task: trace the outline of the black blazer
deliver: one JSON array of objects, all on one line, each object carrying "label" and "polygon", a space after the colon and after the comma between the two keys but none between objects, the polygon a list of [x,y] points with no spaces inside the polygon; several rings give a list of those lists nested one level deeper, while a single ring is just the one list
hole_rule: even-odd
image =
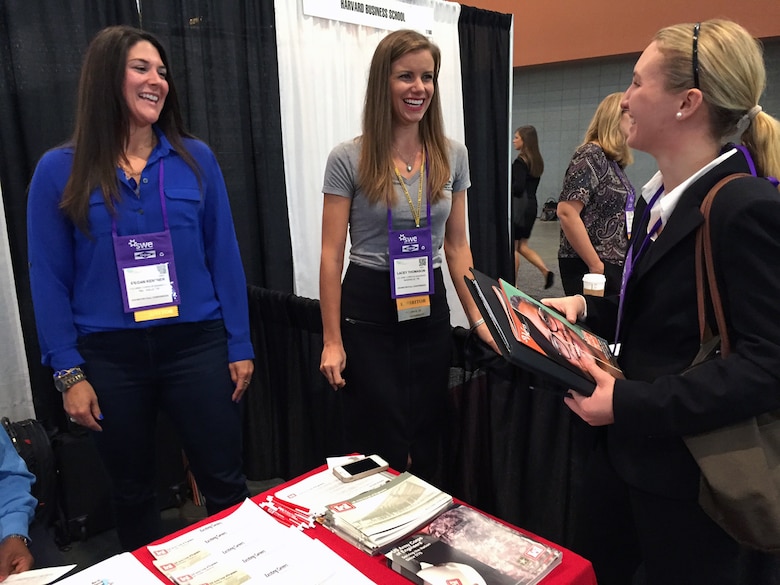
[{"label": "black blazer", "polygon": [[[609,456],[619,475],[631,485],[667,497],[697,498],[700,473],[681,437],[720,427],[763,412],[780,408],[780,193],[767,180],[753,177],[739,179],[726,185],[715,199],[710,215],[715,265],[732,348],[729,358],[709,361],[683,374],[699,349],[695,272],[695,233],[704,220],[698,207],[712,186],[723,177],[736,172],[750,172],[744,156],[739,151],[687,187],[664,228],[636,264],[626,288],[619,362],[628,380],[617,380],[613,401],[615,423],[606,428]],[[614,335],[617,299],[588,299],[588,324],[608,339]],[[632,245],[638,249],[647,230],[647,220],[641,221],[646,203],[641,199],[636,211]]]}]

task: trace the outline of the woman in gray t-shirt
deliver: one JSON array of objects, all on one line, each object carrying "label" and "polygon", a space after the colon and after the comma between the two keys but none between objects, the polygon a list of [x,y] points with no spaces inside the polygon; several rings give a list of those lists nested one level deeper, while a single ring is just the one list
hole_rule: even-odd
[{"label": "woman in gray t-shirt", "polygon": [[[463,280],[473,262],[466,231],[465,191],[470,185],[466,147],[445,138],[437,87],[441,51],[425,37],[409,29],[391,33],[379,43],[371,63],[365,103],[362,136],[334,147],[325,171],[320,290],[324,342],[320,370],[334,389],[342,389],[346,450],[381,455],[398,471],[412,469],[416,474],[436,481],[441,470],[442,416],[445,410],[450,356],[451,327],[441,267],[443,249],[460,300],[478,336],[495,347]],[[343,283],[341,279],[347,231],[351,240],[349,263]]]}]

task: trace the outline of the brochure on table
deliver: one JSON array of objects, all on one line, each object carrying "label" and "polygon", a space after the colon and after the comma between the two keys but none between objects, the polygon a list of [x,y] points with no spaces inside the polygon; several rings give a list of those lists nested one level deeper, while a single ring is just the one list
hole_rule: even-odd
[{"label": "brochure on table", "polygon": [[386,555],[391,568],[419,585],[448,585],[452,583],[463,583],[489,585],[533,585],[538,583],[562,562],[562,552],[525,535],[511,527],[494,520],[477,510],[464,506],[456,506],[444,512],[427,525],[399,543]]},{"label": "brochure on table", "polygon": [[[225,517],[195,528],[180,536],[147,548],[154,558],[153,565],[175,585],[212,585],[216,583],[235,585],[246,583],[264,583],[276,585],[335,585],[341,583],[369,584],[373,583],[333,551],[319,541],[310,538],[301,531],[281,525],[251,500],[247,500],[233,512]],[[67,585],[90,585],[94,583],[114,585],[159,585],[160,579],[129,553],[123,553],[87,569],[61,582]]]},{"label": "brochure on table", "polygon": [[347,463],[357,458],[351,457],[332,458],[328,459],[328,469],[315,473],[292,484],[284,487],[275,492],[273,497],[304,509],[314,516],[322,516],[326,513],[328,505],[335,502],[348,500],[357,495],[383,485],[396,476],[388,472],[382,472],[350,482],[342,482],[332,472],[333,467]]},{"label": "brochure on table", "polygon": [[412,532],[452,505],[453,501],[452,496],[406,471],[385,484],[350,499],[331,503],[325,516],[325,525],[347,540],[370,554],[382,552],[393,543]]}]

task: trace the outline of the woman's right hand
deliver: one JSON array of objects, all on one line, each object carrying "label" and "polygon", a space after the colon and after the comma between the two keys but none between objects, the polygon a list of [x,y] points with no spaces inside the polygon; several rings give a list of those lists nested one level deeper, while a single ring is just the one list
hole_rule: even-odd
[{"label": "woman's right hand", "polygon": [[321,359],[320,370],[334,390],[342,388],[346,383],[341,374],[346,366],[346,354],[344,350],[343,344],[334,345],[332,344],[326,344],[323,349]]},{"label": "woman's right hand", "polygon": [[566,317],[567,320],[574,323],[585,314],[586,302],[582,295],[576,295],[572,296],[551,298],[544,298],[539,301],[545,305],[554,309]]},{"label": "woman's right hand", "polygon": [[103,418],[94,389],[86,379],[75,384],[62,394],[64,409],[71,421],[95,431],[102,431],[102,427],[96,422],[103,419]]},{"label": "woman's right hand", "polygon": [[594,274],[605,274],[605,267],[604,262],[597,258],[598,262],[592,265],[589,265],[589,273]]}]

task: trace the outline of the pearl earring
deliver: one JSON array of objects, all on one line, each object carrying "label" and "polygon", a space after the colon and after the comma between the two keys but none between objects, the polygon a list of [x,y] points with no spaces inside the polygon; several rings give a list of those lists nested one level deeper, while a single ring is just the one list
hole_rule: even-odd
[{"label": "pearl earring", "polygon": [[678,120],[682,119],[683,113],[679,111],[676,113],[676,117]]}]

